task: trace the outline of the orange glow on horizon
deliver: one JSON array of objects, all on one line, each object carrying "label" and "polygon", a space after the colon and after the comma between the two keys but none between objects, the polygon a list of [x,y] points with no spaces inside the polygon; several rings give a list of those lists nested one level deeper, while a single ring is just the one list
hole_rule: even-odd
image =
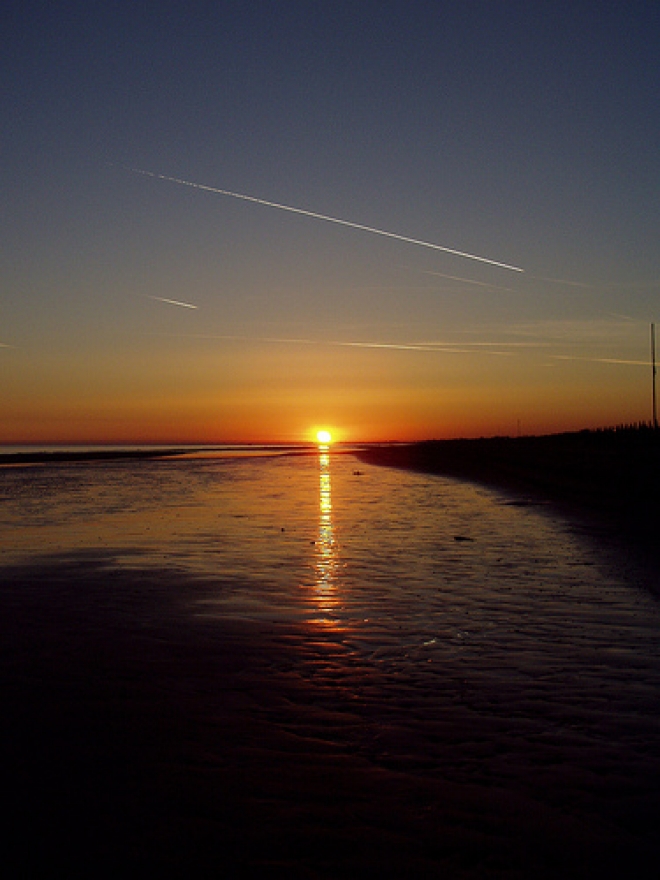
[{"label": "orange glow on horizon", "polygon": [[[545,384],[516,385],[505,382],[506,376],[492,376],[481,384],[415,383],[413,378],[372,377],[373,381],[353,384],[343,380],[336,388],[313,380],[308,386],[270,384],[269,373],[261,369],[251,382],[236,388],[224,385],[195,388],[192,379],[170,389],[146,381],[144,372],[136,369],[130,381],[104,384],[94,375],[88,389],[77,382],[70,389],[62,377],[45,385],[18,383],[10,386],[5,396],[0,444],[151,444],[296,443],[328,445],[318,435],[323,430],[331,434],[331,444],[406,441],[466,437],[544,433],[602,427],[644,419],[647,386],[638,382],[632,391],[626,383],[627,372],[618,373],[597,387],[573,375],[573,368],[562,364],[544,374]],[[215,377],[218,371],[204,373]]]}]

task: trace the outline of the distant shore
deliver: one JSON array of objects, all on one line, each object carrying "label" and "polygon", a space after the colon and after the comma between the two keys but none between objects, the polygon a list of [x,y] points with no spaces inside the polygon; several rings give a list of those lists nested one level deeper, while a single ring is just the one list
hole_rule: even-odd
[{"label": "distant shore", "polygon": [[183,448],[142,449],[138,448],[130,449],[109,449],[43,451],[0,453],[0,465],[43,464],[53,463],[131,459],[148,459],[179,456],[187,454],[191,451]]},{"label": "distant shore", "polygon": [[266,450],[277,451],[281,454],[306,454],[318,450],[315,445],[304,446],[255,444],[233,444],[220,446],[146,447],[115,448],[109,447],[88,449],[84,448],[49,449],[45,450],[3,452],[0,446],[0,465],[22,465],[112,461],[119,460],[144,460],[189,457],[209,457],[239,452],[244,455],[259,454]]},{"label": "distant shore", "polygon": [[632,540],[657,556],[659,516],[660,460],[660,431],[644,427],[594,430],[540,436],[437,440],[402,445],[395,444],[366,448],[357,455],[363,462],[449,476],[479,483],[534,500],[552,502],[568,512],[595,517],[606,522],[627,539]]}]

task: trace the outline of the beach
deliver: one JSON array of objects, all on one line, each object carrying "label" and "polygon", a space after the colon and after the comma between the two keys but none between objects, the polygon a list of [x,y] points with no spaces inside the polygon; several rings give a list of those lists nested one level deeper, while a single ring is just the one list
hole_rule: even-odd
[{"label": "beach", "polygon": [[[630,756],[608,740],[608,729],[618,727],[602,705],[602,740],[596,765],[586,737],[564,743],[556,722],[546,728],[493,714],[499,697],[486,689],[458,700],[457,682],[444,689],[452,707],[446,718],[433,699],[405,681],[389,689],[374,669],[351,667],[349,654],[305,628],[237,622],[200,622],[182,632],[177,607],[163,615],[163,601],[182,586],[142,572],[123,577],[90,558],[59,567],[62,589],[51,606],[35,594],[34,585],[54,575],[52,567],[21,572],[9,586],[15,596],[33,588],[32,604],[21,595],[9,626],[4,615],[2,639],[17,675],[8,685],[4,674],[4,792],[11,793],[10,850],[14,841],[24,870],[48,873],[62,867],[113,877],[118,870],[157,868],[182,875],[227,872],[233,876],[457,876],[618,876],[626,869],[646,877],[657,851],[654,828],[659,802],[655,773],[642,784],[643,764],[631,768]],[[66,597],[83,582],[90,604],[82,608]],[[403,705],[383,705],[379,693],[401,698]],[[541,783],[551,797],[539,803],[533,791]],[[139,598],[134,609],[125,597],[130,593]],[[657,771],[657,754],[646,769]],[[462,760],[461,779],[452,764]]]},{"label": "beach", "polygon": [[610,532],[649,555],[654,563],[658,561],[658,534],[660,523],[660,432],[649,427],[570,432],[553,435],[464,439],[404,444],[375,445],[360,452],[361,459],[377,464],[452,476],[495,488],[509,493],[520,502],[551,503],[561,514],[609,526]]},{"label": "beach", "polygon": [[[306,459],[271,462],[88,462],[50,466],[28,480],[13,472],[12,494],[24,507],[21,531],[30,539],[1,568],[3,790],[12,806],[7,850],[32,877],[62,870],[110,877],[124,870],[161,870],[171,875],[295,877],[653,877],[660,849],[654,827],[660,802],[658,609],[655,600],[601,554],[535,507],[518,507],[483,489],[350,461]],[[64,510],[77,531],[56,525]],[[35,534],[53,540],[36,549]]]}]

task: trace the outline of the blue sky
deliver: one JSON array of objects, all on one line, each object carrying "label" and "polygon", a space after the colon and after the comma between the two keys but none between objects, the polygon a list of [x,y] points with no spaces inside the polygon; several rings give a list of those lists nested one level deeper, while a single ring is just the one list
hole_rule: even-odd
[{"label": "blue sky", "polygon": [[[328,423],[348,439],[494,433],[553,430],[649,418],[648,339],[660,292],[659,207],[660,8],[654,3],[529,2],[407,3],[28,3],[3,5],[1,66],[3,83],[2,240],[3,289],[0,312],[0,395],[5,415],[0,441],[103,439],[304,439],[313,425]],[[130,172],[137,168],[324,214],[523,267],[520,273]],[[197,305],[183,310],[165,299]]]}]

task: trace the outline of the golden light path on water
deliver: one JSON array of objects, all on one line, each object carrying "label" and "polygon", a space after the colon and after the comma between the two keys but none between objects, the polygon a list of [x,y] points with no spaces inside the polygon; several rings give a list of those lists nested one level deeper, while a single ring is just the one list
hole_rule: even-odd
[{"label": "golden light path on water", "polygon": [[337,546],[334,534],[332,511],[331,476],[329,445],[321,444],[319,448],[319,520],[316,567],[315,599],[320,615],[317,622],[333,628],[338,624],[335,617],[339,599],[337,594],[336,571],[338,564]]}]

